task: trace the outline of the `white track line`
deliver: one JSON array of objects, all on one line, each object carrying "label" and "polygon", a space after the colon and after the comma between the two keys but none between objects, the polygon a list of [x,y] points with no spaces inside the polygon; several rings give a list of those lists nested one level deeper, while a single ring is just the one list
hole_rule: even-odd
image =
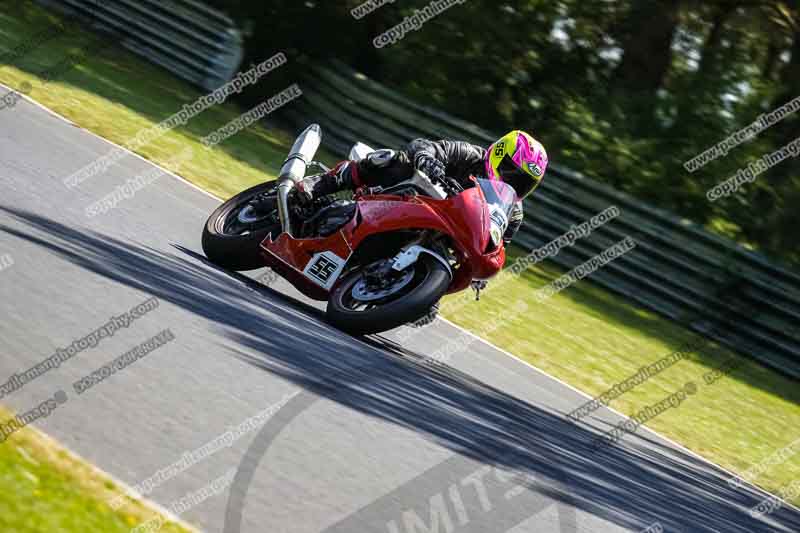
[{"label": "white track line", "polygon": [[[556,382],[576,392],[587,399],[593,399],[592,396],[534,366],[515,355],[501,348],[444,318],[440,317],[442,321],[459,330],[464,332],[497,351],[511,358]],[[88,130],[80,128],[84,131],[104,141],[131,154],[145,162],[161,170],[165,173],[181,181],[192,188],[208,196],[222,202],[222,199],[153,162],[115,143]],[[683,445],[654,431],[646,426],[642,425],[645,430],[698,459],[711,465],[735,478],[740,476],[687,448]],[[68,119],[32,99],[25,94],[19,93],[23,98],[53,115],[76,127],[80,127]],[[778,497],[749,482],[749,486],[768,497]],[[604,408],[625,419],[629,417],[613,408],[605,405]],[[784,500],[778,498],[783,504],[794,509],[795,511],[800,512],[800,508]],[[13,90],[1,83],[0,86]]]}]

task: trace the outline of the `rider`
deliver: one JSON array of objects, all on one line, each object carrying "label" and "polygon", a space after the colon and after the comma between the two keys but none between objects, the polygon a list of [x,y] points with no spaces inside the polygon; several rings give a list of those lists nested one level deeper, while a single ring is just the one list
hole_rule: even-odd
[{"label": "rider", "polygon": [[386,149],[374,151],[358,162],[350,161],[341,162],[328,173],[310,177],[298,183],[297,194],[301,202],[310,203],[314,198],[334,193],[342,190],[376,186],[387,187],[408,179],[416,168],[434,181],[443,179],[454,179],[463,187],[471,185],[470,176],[503,181],[515,190],[518,200],[509,217],[509,225],[503,239],[508,243],[520,227],[523,217],[522,200],[542,182],[548,163],[548,156],[543,146],[532,136],[517,129],[504,136],[490,146],[488,150],[466,142],[459,141],[415,139],[402,152]]}]

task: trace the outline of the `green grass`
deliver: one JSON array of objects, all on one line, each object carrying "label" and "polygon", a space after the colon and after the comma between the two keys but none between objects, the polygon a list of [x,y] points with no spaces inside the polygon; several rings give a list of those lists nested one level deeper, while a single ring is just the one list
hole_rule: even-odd
[{"label": "green grass", "polygon": [[[460,325],[480,333],[490,320],[509,319],[487,335],[487,339],[564,381],[594,396],[671,352],[695,336],[683,328],[584,281],[539,304],[532,299],[531,292],[563,273],[554,267],[537,265],[496,293],[488,291],[480,302],[469,303],[463,309],[444,311],[445,316]],[[796,382],[712,344],[612,402],[614,408],[629,415],[657,401],[691,380],[698,385],[699,391],[680,406],[648,422],[648,426],[705,457],[733,471],[742,472],[800,436],[800,391]],[[201,94],[184,83],[124,52],[91,58],[44,88],[36,73],[63,57],[70,47],[78,47],[90,37],[77,33],[47,44],[17,64],[0,67],[0,81],[18,88],[24,81],[33,85],[32,97],[81,126],[122,145],[139,130],[155,124]],[[182,177],[224,198],[250,185],[273,178],[291,137],[284,132],[255,125],[208,152],[197,140],[241,113],[234,105],[227,104],[213,108],[138,152],[155,162],[163,162],[189,145],[197,156],[179,170]],[[48,16],[39,8],[29,7],[23,17],[0,16],[0,47],[10,47],[41,30]],[[800,476],[800,457],[794,457],[782,465],[773,466],[754,482],[773,493]],[[742,364],[734,373],[711,386],[704,385],[702,375],[731,357],[742,359]],[[498,313],[512,305],[514,296],[530,304],[527,314],[510,318]]]},{"label": "green grass", "polygon": [[[156,513],[141,502],[132,501],[118,511],[112,511],[107,502],[121,493],[111,480],[64,449],[51,439],[35,429],[23,428],[0,445],[0,531],[19,533],[49,533],[80,532],[129,533],[133,527],[154,517]],[[166,533],[186,533],[190,531],[166,520],[160,531]],[[4,421],[12,416],[9,412],[0,407],[0,420]]]}]

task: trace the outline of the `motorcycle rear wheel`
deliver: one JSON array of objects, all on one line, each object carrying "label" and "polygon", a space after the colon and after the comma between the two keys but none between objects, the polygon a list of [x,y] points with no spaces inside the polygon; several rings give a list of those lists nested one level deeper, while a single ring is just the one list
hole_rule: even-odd
[{"label": "motorcycle rear wheel", "polygon": [[363,300],[357,300],[354,295],[354,290],[358,290],[358,283],[363,280],[364,269],[360,268],[343,279],[334,287],[329,299],[326,313],[329,323],[342,330],[354,335],[364,335],[386,331],[421,318],[427,314],[432,306],[446,293],[452,278],[444,265],[427,254],[423,254],[410,268],[414,270],[412,279],[397,293],[386,299],[378,300],[374,305],[366,305],[364,309],[356,309],[356,304],[363,304]]},{"label": "motorcycle rear wheel", "polygon": [[[254,270],[265,266],[259,245],[271,231],[275,237],[280,232],[281,228],[277,215],[277,200],[269,198],[278,186],[275,181],[257,185],[239,193],[220,205],[209,217],[204,227],[202,238],[202,247],[207,258],[213,263],[224,268],[237,271]],[[274,201],[274,210],[265,209],[260,213],[255,211],[250,203],[259,195],[266,195],[268,208],[270,201]]]}]

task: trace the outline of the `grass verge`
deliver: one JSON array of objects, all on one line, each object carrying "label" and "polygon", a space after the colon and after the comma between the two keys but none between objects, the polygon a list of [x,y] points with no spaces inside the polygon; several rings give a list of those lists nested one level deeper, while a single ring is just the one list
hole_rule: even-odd
[{"label": "grass verge", "polygon": [[[105,533],[130,533],[132,528],[154,517],[158,514],[142,502],[129,500],[129,504],[117,511],[112,511],[107,502],[122,493],[110,479],[69,452],[38,430],[26,427],[12,434],[0,447],[0,531],[20,533],[52,533],[101,531]],[[159,532],[168,533],[187,533],[191,531],[166,520]],[[0,420],[6,421],[12,414],[0,407]]]},{"label": "grass verge", "polygon": [[[480,332],[487,322],[501,318],[506,322],[485,335],[488,340],[568,383],[595,396],[697,337],[684,329],[584,281],[539,304],[530,295],[563,273],[550,265],[537,265],[504,287],[501,295],[488,292],[481,301],[444,315],[461,326]],[[648,426],[718,464],[740,473],[800,437],[800,390],[795,382],[714,344],[705,344],[689,357],[613,401],[611,406],[628,415],[660,400],[691,381],[698,385],[698,392],[680,405],[647,422]],[[12,64],[0,66],[0,81],[17,89],[24,83],[32,85],[31,97],[83,127],[121,145],[140,130],[154,125],[200,95],[196,90],[126,52],[86,58],[58,79],[45,84],[40,73],[89,41],[91,37],[78,31],[48,42]],[[254,125],[209,151],[198,140],[242,112],[230,103],[209,109],[183,127],[170,131],[157,141],[138,150],[139,154],[161,164],[186,147],[193,148],[196,156],[181,167],[181,176],[218,196],[227,197],[255,183],[271,179],[286,152],[291,137],[284,132]],[[26,7],[14,15],[0,15],[0,55],[42,30],[55,19],[39,8],[25,3]],[[800,477],[800,458],[792,457],[781,465],[774,465],[753,481],[773,493]],[[731,358],[739,365],[733,373],[706,387],[702,376]],[[510,295],[524,299],[531,307],[527,315],[510,318],[499,314],[513,302]]]}]

